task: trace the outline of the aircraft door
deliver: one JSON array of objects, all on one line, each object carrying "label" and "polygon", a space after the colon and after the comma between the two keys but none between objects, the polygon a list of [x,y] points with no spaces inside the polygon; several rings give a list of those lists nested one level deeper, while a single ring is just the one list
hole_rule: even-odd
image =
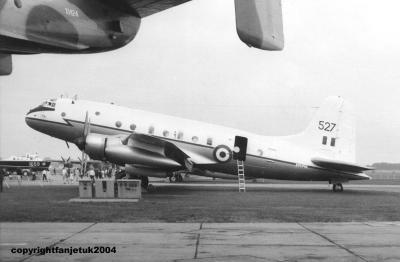
[{"label": "aircraft door", "polygon": [[245,161],[246,159],[247,148],[248,140],[246,137],[239,136],[235,136],[235,140],[233,152],[233,158],[234,160]]}]

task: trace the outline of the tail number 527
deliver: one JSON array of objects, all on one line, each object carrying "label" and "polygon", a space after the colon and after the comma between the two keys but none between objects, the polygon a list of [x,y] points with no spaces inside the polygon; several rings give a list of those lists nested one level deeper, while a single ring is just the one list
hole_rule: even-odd
[{"label": "tail number 527", "polygon": [[318,128],[318,129],[330,132],[332,132],[336,126],[336,123],[329,122],[325,121],[319,121]]}]

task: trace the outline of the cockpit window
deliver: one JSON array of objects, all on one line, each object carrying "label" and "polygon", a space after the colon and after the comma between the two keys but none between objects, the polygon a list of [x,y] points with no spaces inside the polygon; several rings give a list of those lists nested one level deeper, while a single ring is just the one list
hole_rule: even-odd
[{"label": "cockpit window", "polygon": [[44,102],[40,105],[39,106],[32,109],[27,113],[29,114],[34,112],[47,111],[54,111],[56,106],[56,103],[54,99],[52,99]]},{"label": "cockpit window", "polygon": [[56,103],[52,101],[46,101],[42,103],[43,108],[44,107],[55,108]]}]

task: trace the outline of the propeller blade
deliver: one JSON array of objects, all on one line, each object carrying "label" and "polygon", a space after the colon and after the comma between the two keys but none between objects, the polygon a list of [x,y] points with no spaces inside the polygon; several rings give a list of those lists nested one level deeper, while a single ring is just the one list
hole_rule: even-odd
[{"label": "propeller blade", "polygon": [[90,133],[90,120],[88,115],[88,111],[86,111],[85,121],[84,124],[83,136],[86,140],[87,135]]},{"label": "propeller blade", "polygon": [[90,120],[89,115],[87,110],[86,113],[84,123],[82,136],[76,139],[75,140],[74,142],[82,152],[83,151],[85,150],[86,139],[88,135],[89,133],[90,135]]}]

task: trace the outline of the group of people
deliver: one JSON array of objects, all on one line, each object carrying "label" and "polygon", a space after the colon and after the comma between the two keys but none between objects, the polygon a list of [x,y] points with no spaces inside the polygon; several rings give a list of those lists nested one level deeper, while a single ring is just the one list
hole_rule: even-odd
[{"label": "group of people", "polygon": [[91,165],[85,173],[82,172],[81,168],[65,168],[65,166],[62,170],[63,183],[66,184],[70,184],[81,179],[85,178],[89,178],[93,180],[98,179],[102,179],[115,177],[115,169],[109,168],[95,168]]},{"label": "group of people", "polygon": [[[71,184],[81,179],[88,178],[93,180],[100,179],[106,179],[119,178],[125,176],[125,174],[123,170],[108,167],[102,168],[94,168],[91,164],[85,173],[83,173],[81,168],[70,168],[64,167],[61,171],[62,178],[63,184]],[[7,177],[10,179],[16,179],[21,186],[22,180],[26,180],[31,181],[40,180],[44,182],[54,181],[56,175],[59,171],[54,168],[49,170],[36,171],[20,170],[12,171],[4,169],[0,169],[0,192],[4,191],[3,190],[3,183],[5,178]]]}]

